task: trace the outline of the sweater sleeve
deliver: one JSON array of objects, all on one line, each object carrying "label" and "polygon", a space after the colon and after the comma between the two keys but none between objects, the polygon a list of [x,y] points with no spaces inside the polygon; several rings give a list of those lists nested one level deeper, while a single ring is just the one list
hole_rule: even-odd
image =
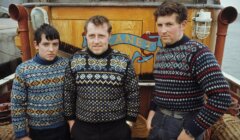
[{"label": "sweater sleeve", "polygon": [[137,116],[139,112],[140,100],[139,88],[138,83],[137,77],[136,75],[132,64],[131,61],[129,61],[127,69],[125,81],[124,86],[126,94],[127,112],[127,120],[132,121],[136,121]]},{"label": "sweater sleeve", "polygon": [[76,108],[76,92],[75,79],[73,74],[71,70],[71,61],[70,61],[68,66],[67,66],[65,71],[64,86],[64,110],[65,118],[68,120],[72,120],[76,118],[75,114]]},{"label": "sweater sleeve", "polygon": [[150,102],[150,110],[155,111],[156,111],[157,107],[157,105],[154,101],[153,98]]},{"label": "sweater sleeve", "polygon": [[26,112],[27,108],[27,97],[28,93],[27,92],[27,88],[24,75],[24,70],[19,66],[16,70],[15,74],[15,78],[13,82],[11,97],[11,110],[12,122],[15,133],[16,138],[20,138],[28,135],[27,132],[27,126],[26,122],[27,116]]},{"label": "sweater sleeve", "polygon": [[205,130],[214,124],[223,115],[230,105],[231,101],[228,84],[225,79],[216,60],[214,56],[207,47],[206,48],[200,49],[200,51],[195,54],[192,59],[192,71],[193,75],[200,87],[205,93],[207,97],[206,101],[204,105],[196,116],[193,120],[188,122],[184,127],[195,137],[199,135]]}]

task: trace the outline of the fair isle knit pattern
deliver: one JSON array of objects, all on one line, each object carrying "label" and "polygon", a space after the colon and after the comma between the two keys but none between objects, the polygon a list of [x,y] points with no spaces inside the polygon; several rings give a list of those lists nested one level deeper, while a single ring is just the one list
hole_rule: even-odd
[{"label": "fair isle knit pattern", "polygon": [[138,113],[139,105],[139,94],[138,83],[131,60],[125,55],[112,49],[108,49],[105,53],[99,56],[95,56],[88,50],[82,51],[74,55],[70,61],[69,66],[66,70],[66,76],[64,98],[64,103],[65,115],[68,120],[74,119],[76,118],[82,121],[93,123],[113,121],[126,118],[128,120],[135,121]]},{"label": "fair isle knit pattern", "polygon": [[[229,87],[222,74],[218,64],[215,59],[214,56],[207,47],[202,44],[192,40],[189,40],[185,35],[181,40],[171,46],[167,46],[159,51],[157,54],[154,70],[155,84],[156,82],[155,90],[154,103],[160,108],[164,108],[169,110],[187,112],[198,110],[199,112],[195,119],[185,124],[184,128],[190,131],[193,136],[197,136],[217,121],[220,117],[228,108],[231,102],[229,91]],[[204,102],[204,94],[206,94],[208,98],[205,105]]]},{"label": "fair isle knit pattern", "polygon": [[[55,128],[60,126],[64,124],[63,107],[63,87],[65,70],[68,63],[67,59],[58,57],[52,62],[45,61],[38,56],[40,55],[37,55],[32,59],[19,65],[16,71],[16,75],[14,80],[13,85],[11,100],[12,106],[11,105],[12,115],[12,120],[15,132],[16,137],[19,138],[27,135],[27,131],[26,127],[30,127],[36,129],[40,129]],[[26,124],[26,119],[29,121]]]}]

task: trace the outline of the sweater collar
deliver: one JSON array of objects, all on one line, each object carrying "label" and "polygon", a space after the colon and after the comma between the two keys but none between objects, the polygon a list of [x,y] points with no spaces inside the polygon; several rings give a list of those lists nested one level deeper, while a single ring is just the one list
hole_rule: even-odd
[{"label": "sweater collar", "polygon": [[169,45],[166,45],[165,49],[166,48],[173,48],[181,45],[189,41],[190,40],[186,35],[182,35],[184,36],[178,41],[173,44]]},{"label": "sweater collar", "polygon": [[94,53],[87,48],[87,50],[86,50],[91,57],[98,58],[104,58],[110,54],[113,50],[110,45],[109,45],[107,50],[103,53],[99,55],[94,54]]},{"label": "sweater collar", "polygon": [[38,55],[40,54],[36,54],[34,58],[33,57],[33,61],[34,61],[42,65],[50,65],[54,63],[58,60],[58,56],[55,57],[54,60],[50,61],[45,60]]}]

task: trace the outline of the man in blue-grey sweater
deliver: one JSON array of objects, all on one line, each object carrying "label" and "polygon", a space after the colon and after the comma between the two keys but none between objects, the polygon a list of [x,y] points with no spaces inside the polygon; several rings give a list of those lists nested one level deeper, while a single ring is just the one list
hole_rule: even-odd
[{"label": "man in blue-grey sweater", "polygon": [[11,108],[12,112],[12,121],[14,128],[16,138],[23,140],[69,140],[70,136],[69,127],[63,116],[63,88],[65,69],[69,60],[57,56],[58,51],[60,42],[60,37],[58,31],[53,27],[47,24],[43,24],[41,27],[36,30],[34,38],[34,44],[38,52],[34,58],[23,63],[18,66],[16,71],[16,75],[13,83],[12,92],[11,102],[12,104]]}]

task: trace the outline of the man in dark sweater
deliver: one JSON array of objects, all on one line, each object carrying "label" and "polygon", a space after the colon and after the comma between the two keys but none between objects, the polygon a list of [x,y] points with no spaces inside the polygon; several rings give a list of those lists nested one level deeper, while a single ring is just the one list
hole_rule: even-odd
[{"label": "man in dark sweater", "polygon": [[[154,13],[158,33],[165,46],[157,52],[154,68],[155,86],[154,96],[148,119],[148,126],[150,130],[149,140],[203,140],[203,132],[217,121],[228,108],[231,102],[229,91],[229,87],[222,74],[219,66],[214,56],[206,46],[200,43],[190,39],[184,35],[184,29],[187,23],[187,10],[185,6],[176,2],[163,2]],[[205,99],[205,94],[207,98]]]},{"label": "man in dark sweater", "polygon": [[[63,89],[65,70],[68,63],[68,59],[56,56],[59,48],[60,38],[58,31],[53,27],[47,24],[43,24],[42,26],[35,31],[34,40],[34,45],[38,52],[34,58],[23,63],[18,66],[16,70],[16,75],[13,83],[11,101],[12,122],[14,127],[15,135],[17,139],[24,140],[70,140],[70,136],[69,127],[67,122],[64,118],[63,113]],[[29,127],[29,133],[27,132]]]},{"label": "man in dark sweater", "polygon": [[74,140],[131,140],[131,132],[128,124],[130,124],[135,121],[139,111],[139,92],[138,81],[136,77],[132,63],[128,56],[112,49],[109,45],[108,42],[110,38],[112,26],[107,18],[103,16],[92,16],[86,23],[84,28],[87,41],[87,48],[73,55],[66,70],[64,101],[65,117],[69,122],[71,129],[71,133]]}]

